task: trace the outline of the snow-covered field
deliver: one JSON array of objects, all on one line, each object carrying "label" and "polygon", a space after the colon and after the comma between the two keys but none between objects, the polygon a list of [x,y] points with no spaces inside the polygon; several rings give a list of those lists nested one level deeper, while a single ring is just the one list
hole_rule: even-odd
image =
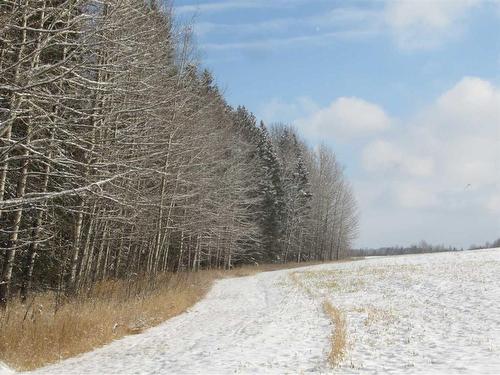
[{"label": "snow-covered field", "polygon": [[[264,273],[249,277],[218,281],[207,297],[188,312],[142,334],[127,337],[90,353],[38,370],[37,374],[167,374],[187,373],[191,374],[262,373],[304,373],[308,372],[350,374],[367,373],[500,374],[500,249],[479,251],[372,258],[357,261]],[[344,313],[347,325],[347,353],[339,367],[332,369],[327,362],[332,326],[322,307],[325,300]]]},{"label": "snow-covered field", "polygon": [[314,294],[314,298],[329,300],[331,304],[343,311],[347,319],[348,343],[347,356],[334,373],[343,374],[381,373],[386,374],[500,374],[500,249],[490,250],[372,258],[361,261],[330,266],[323,266],[298,274],[302,283]]}]

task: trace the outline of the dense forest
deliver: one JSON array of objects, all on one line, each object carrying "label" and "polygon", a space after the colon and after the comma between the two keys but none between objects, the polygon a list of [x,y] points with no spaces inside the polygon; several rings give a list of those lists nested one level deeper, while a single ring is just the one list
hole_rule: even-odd
[{"label": "dense forest", "polygon": [[325,146],[311,149],[291,126],[281,124],[265,125],[243,106],[233,108],[228,105],[210,73],[197,62],[189,27],[178,26],[169,8],[154,0],[1,0],[0,12],[0,301],[3,306],[15,294],[25,300],[31,291],[56,290],[71,294],[89,288],[100,280],[208,268],[229,268],[242,263],[278,262],[339,259],[347,254],[357,229],[357,209],[351,188],[332,150]]}]

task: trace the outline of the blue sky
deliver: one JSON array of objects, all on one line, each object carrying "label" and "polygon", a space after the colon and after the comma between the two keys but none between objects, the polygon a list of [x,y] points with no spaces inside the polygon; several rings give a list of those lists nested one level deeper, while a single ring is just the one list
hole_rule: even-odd
[{"label": "blue sky", "polygon": [[175,0],[175,13],[182,22],[194,20],[195,37],[203,64],[212,71],[231,105],[243,104],[267,123],[281,121],[294,124],[311,145],[324,142],[332,146],[346,169],[358,197],[361,213],[361,231],[357,246],[368,247],[413,243],[423,239],[434,242],[464,247],[500,237],[500,1],[458,0],[427,1],[245,0]]}]

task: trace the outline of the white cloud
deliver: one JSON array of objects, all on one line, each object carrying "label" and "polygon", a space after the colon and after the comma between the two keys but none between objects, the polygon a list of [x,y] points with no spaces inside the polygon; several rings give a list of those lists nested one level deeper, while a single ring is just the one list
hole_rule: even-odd
[{"label": "white cloud", "polygon": [[[212,33],[228,36],[238,35],[238,42],[232,42],[227,37],[216,43],[203,43],[202,48],[221,51],[239,49],[260,49],[284,47],[300,44],[325,44],[337,39],[367,38],[383,34],[390,35],[400,49],[407,50],[429,49],[437,47],[448,41],[459,38],[466,29],[466,22],[472,9],[481,7],[486,9],[491,2],[476,0],[440,0],[436,1],[424,0],[387,0],[372,7],[366,7],[353,5],[345,6],[333,6],[328,10],[321,13],[296,17],[278,17],[250,23],[230,23],[202,22],[194,28],[199,37]],[[299,5],[307,6],[309,0],[227,0],[222,1],[180,6],[175,7],[176,14],[217,13],[225,11],[270,8],[279,9],[285,7],[298,8]],[[494,4],[500,4],[500,1],[493,0]],[[252,39],[246,39],[250,35]]]},{"label": "white cloud", "polygon": [[497,122],[500,117],[500,91],[489,82],[475,77],[465,77],[451,89],[438,98],[436,110],[442,115],[446,116],[446,122],[441,126],[464,126],[466,130],[475,132],[479,131],[486,126],[496,126]]},{"label": "white cloud", "polygon": [[478,0],[452,0],[430,1],[417,0],[409,1],[388,1],[386,6],[385,15],[386,21],[394,36],[399,47],[403,49],[412,49],[431,48],[436,47],[453,37],[460,35],[461,31],[461,24],[471,8],[472,8],[482,3]]},{"label": "white cloud", "polygon": [[[496,7],[491,11],[495,12],[500,1],[462,0],[386,0],[370,7],[351,4],[344,6],[332,5],[330,9],[316,14],[305,15],[298,17],[283,17],[269,18],[250,23],[232,22],[228,23],[204,22],[194,27],[197,35],[204,37],[212,33],[223,37],[216,42],[201,43],[203,49],[221,51],[233,51],[237,49],[262,49],[281,48],[299,45],[326,45],[334,40],[363,39],[381,35],[387,35],[392,38],[398,47],[403,50],[431,49],[458,38],[467,30],[467,21],[474,8],[491,9],[490,3]],[[278,9],[285,7],[300,9],[299,6],[307,6],[309,0],[228,0],[194,5],[186,5],[175,7],[176,14],[216,13],[235,10],[271,8]]]},{"label": "white cloud", "polygon": [[296,98],[291,101],[286,101],[280,98],[274,98],[262,106],[258,112],[258,117],[267,123],[280,122],[292,122],[294,119],[306,116],[318,110],[319,108],[315,102],[309,97],[304,96]]},{"label": "white cloud", "polygon": [[[366,9],[362,7],[333,7],[330,11],[297,17],[282,17],[265,19],[250,23],[232,22],[228,23],[212,22],[202,22],[195,25],[194,29],[196,34],[207,41],[201,44],[202,49],[215,51],[254,50],[259,49],[266,50],[301,45],[326,45],[335,40],[362,39],[380,34],[385,28],[382,9]],[[308,4],[308,0],[242,0],[240,1],[226,1],[200,4],[196,5],[186,5],[175,7],[176,14],[182,14],[210,13],[253,8],[271,8],[296,7],[301,4]],[[215,42],[209,41],[208,34],[222,36]]]},{"label": "white cloud", "polygon": [[402,156],[401,151],[397,149],[390,143],[386,141],[378,140],[369,144],[363,151],[362,158],[363,164],[368,171],[387,171],[399,166],[401,164]]},{"label": "white cloud", "polygon": [[[232,35],[237,34],[238,36],[263,35],[267,36],[271,33],[285,33],[285,35],[289,35],[292,28],[310,32],[314,31],[313,35],[318,32],[326,33],[337,32],[337,35],[372,32],[374,34],[380,32],[384,25],[382,14],[380,10],[369,10],[361,8],[350,7],[348,8],[334,8],[329,11],[308,16],[294,17],[285,17],[266,19],[257,22],[247,23],[236,22],[232,23],[208,22],[202,22],[197,25],[196,32],[200,35],[208,33],[229,33]],[[268,5],[273,4],[269,1]]]},{"label": "white cloud", "polygon": [[432,159],[428,157],[420,157],[409,155],[392,143],[382,140],[378,140],[371,143],[363,150],[362,158],[363,166],[370,172],[397,173],[423,177],[432,175],[434,168],[434,163]]},{"label": "white cloud", "polygon": [[486,203],[486,207],[492,212],[495,213],[500,214],[500,194],[496,194],[496,195],[491,196]]},{"label": "white cloud", "polygon": [[404,183],[402,184],[398,184],[395,188],[396,198],[398,203],[401,207],[408,208],[417,208],[417,209],[434,207],[438,205],[439,201],[435,193],[418,185],[409,183]]},{"label": "white cloud", "polygon": [[[175,6],[174,9],[176,14],[194,13],[201,12],[206,13],[211,12],[211,13],[228,11],[238,9],[246,9],[257,8],[261,7],[266,6],[266,2],[261,1],[257,0],[227,0],[225,1],[213,1],[215,2],[196,4],[196,3],[188,5]],[[268,7],[271,4],[267,4]]]},{"label": "white cloud", "polygon": [[347,29],[345,30],[333,31],[329,32],[309,34],[287,37],[269,38],[237,42],[209,43],[205,43],[201,45],[202,48],[207,50],[226,51],[234,52],[234,50],[254,49],[261,50],[270,50],[275,48],[296,46],[297,45],[316,45],[316,46],[328,44],[333,40],[337,40],[361,38],[368,36],[373,35],[373,31],[370,29]]},{"label": "white cloud", "polygon": [[306,118],[303,118],[296,121],[296,125],[302,129],[306,136],[315,137],[325,137],[347,139],[359,137],[364,137],[384,131],[390,127],[392,121],[382,108],[377,105],[355,97],[341,97],[333,102],[327,107],[318,110]]},{"label": "white cloud", "polygon": [[245,9],[279,8],[288,7],[292,7],[302,3],[306,3],[310,0],[271,0],[273,1],[265,0],[222,0],[202,3],[198,3],[194,0],[193,0],[191,4],[176,6],[174,8],[175,13],[181,15],[201,12],[206,13],[219,13],[232,10]]},{"label": "white cloud", "polygon": [[472,210],[483,210],[484,214],[495,211],[498,205],[498,188],[500,184],[500,87],[496,87],[488,81],[472,77],[466,77],[437,98],[434,103],[413,118],[392,129],[386,138],[381,138],[368,144],[363,151],[362,164],[369,175],[386,181],[386,194],[402,207],[438,207],[442,210],[449,210],[466,215]]}]

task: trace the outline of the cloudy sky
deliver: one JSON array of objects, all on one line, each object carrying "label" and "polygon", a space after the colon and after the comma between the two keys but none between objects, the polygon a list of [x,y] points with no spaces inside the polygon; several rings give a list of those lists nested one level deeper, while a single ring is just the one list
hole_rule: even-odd
[{"label": "cloudy sky", "polygon": [[500,1],[456,0],[361,1],[313,0],[175,0],[175,13],[183,20],[194,20],[195,35],[204,65],[212,70],[231,105],[243,104],[267,123],[278,121],[293,123],[312,146],[323,141],[333,147],[352,181],[361,211],[360,237],[356,246],[369,247],[414,243],[422,239],[435,243],[465,247],[500,237]]}]

